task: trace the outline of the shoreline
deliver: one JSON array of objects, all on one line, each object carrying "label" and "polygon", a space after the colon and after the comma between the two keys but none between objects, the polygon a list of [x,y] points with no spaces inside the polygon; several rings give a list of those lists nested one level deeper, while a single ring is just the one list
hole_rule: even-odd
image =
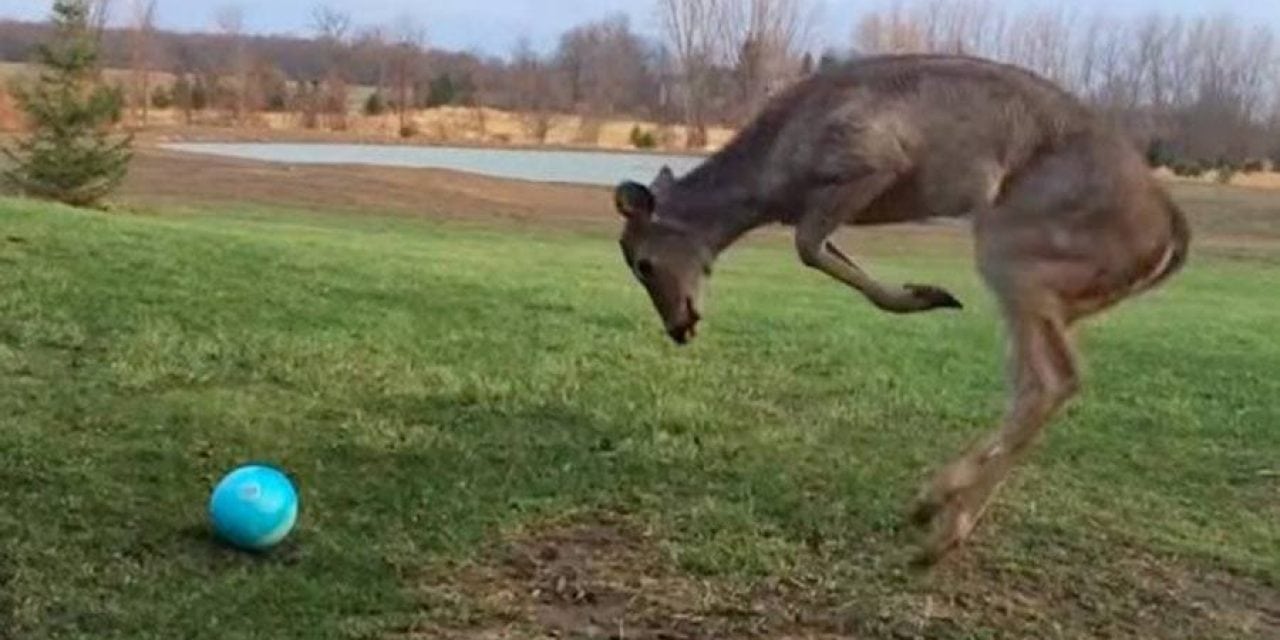
[{"label": "shoreline", "polygon": [[460,149],[599,153],[622,155],[653,156],[671,156],[704,159],[714,154],[716,150],[699,150],[627,148],[600,145],[553,143],[542,144],[509,142],[503,143],[466,140],[433,140],[420,137],[414,138],[382,137],[346,134],[339,132],[298,132],[273,130],[201,128],[196,130],[178,129],[176,133],[169,133],[165,130],[147,129],[135,133],[135,142],[156,147],[166,144],[296,144],[366,146],[384,146],[428,148],[456,148]]}]

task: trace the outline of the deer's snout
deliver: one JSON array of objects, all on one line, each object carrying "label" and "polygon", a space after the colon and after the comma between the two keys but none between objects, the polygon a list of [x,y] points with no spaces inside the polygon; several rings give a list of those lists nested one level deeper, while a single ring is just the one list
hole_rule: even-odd
[{"label": "deer's snout", "polygon": [[692,299],[686,298],[682,307],[681,317],[668,325],[668,334],[676,344],[683,346],[696,337],[698,324],[702,318]]}]

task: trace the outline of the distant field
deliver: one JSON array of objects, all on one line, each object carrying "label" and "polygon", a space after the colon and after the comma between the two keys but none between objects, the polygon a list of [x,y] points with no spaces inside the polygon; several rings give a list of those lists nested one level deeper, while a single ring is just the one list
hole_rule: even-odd
[{"label": "distant field", "polygon": [[[18,77],[31,76],[35,68],[32,64],[7,62],[0,62],[0,88],[5,87],[10,80]],[[104,72],[108,82],[128,82],[132,72],[126,69],[108,69]],[[154,86],[166,86],[173,83],[175,76],[171,73],[160,71],[153,71],[151,75]]]},{"label": "distant field", "polygon": [[[686,128],[679,126],[664,127],[658,123],[631,118],[589,119],[570,113],[556,114],[548,119],[549,130],[544,140],[536,140],[530,131],[532,124],[529,115],[493,108],[440,107],[415,111],[409,119],[418,132],[410,139],[418,142],[576,146],[616,149],[634,149],[630,134],[635,127],[656,135],[661,143],[664,130],[668,148],[682,148]],[[230,129],[227,115],[211,109],[197,115],[198,125],[219,125],[219,138],[256,137],[297,138],[323,137],[327,139],[401,142],[399,115],[390,113],[378,116],[365,116],[363,110],[367,96],[376,89],[370,86],[356,86],[351,89],[347,117],[339,131],[328,125],[315,129],[305,128],[296,113],[255,113],[240,127]],[[148,127],[166,137],[208,136],[209,131],[186,125],[184,113],[174,109],[151,109],[148,118]],[[31,65],[0,62],[0,94],[11,79],[31,73]],[[723,126],[709,129],[710,148],[719,148],[734,132]],[[106,70],[107,81],[128,84],[131,80],[131,71],[120,69]],[[169,86],[176,79],[172,74],[156,72],[152,77],[153,87]],[[18,126],[0,114],[0,131]]]},{"label": "distant field", "polygon": [[[504,637],[749,638],[1010,637],[1275,638],[1280,632],[1280,343],[1276,338],[1280,252],[1271,245],[1201,253],[1170,287],[1116,311],[1086,330],[1087,390],[1004,494],[972,547],[929,576],[904,570],[912,539],[901,527],[901,508],[934,463],[992,424],[1002,403],[997,324],[961,244],[934,238],[852,243],[885,278],[938,282],[961,294],[969,311],[905,319],[887,316],[799,266],[785,243],[762,242],[731,252],[715,277],[705,337],[685,351],[668,346],[606,233],[498,222],[446,222],[226,204],[97,215],[9,199],[0,208],[0,638],[495,638]],[[298,535],[269,558],[250,558],[215,547],[203,528],[204,499],[218,473],[251,458],[280,462],[298,477],[304,504]]]}]

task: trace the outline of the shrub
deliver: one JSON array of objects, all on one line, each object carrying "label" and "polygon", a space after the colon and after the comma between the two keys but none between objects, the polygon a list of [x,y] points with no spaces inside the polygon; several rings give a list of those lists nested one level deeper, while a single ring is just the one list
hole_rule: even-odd
[{"label": "shrub", "polygon": [[375,91],[369,95],[364,104],[364,113],[369,116],[379,116],[383,114],[388,110],[388,106],[387,102],[380,91]]},{"label": "shrub", "polygon": [[657,145],[657,140],[653,132],[641,129],[637,124],[633,128],[630,134],[630,142],[635,148],[644,149],[654,149]]},{"label": "shrub", "polygon": [[1262,172],[1266,170],[1265,161],[1255,157],[1254,159],[1250,159],[1243,163],[1241,167],[1241,171],[1247,174]]},{"label": "shrub", "polygon": [[1199,165],[1193,162],[1179,161],[1172,168],[1174,174],[1180,177],[1199,177],[1203,172]]},{"label": "shrub", "polygon": [[1146,157],[1148,165],[1152,168],[1171,167],[1175,160],[1167,145],[1163,140],[1155,139],[1148,144],[1146,152]]},{"label": "shrub", "polygon": [[153,90],[150,100],[152,107],[162,110],[170,108],[174,106],[174,94],[172,90],[164,86],[159,86]]},{"label": "shrub", "polygon": [[1221,184],[1230,184],[1237,173],[1237,169],[1234,165],[1227,163],[1216,169],[1215,180]]}]

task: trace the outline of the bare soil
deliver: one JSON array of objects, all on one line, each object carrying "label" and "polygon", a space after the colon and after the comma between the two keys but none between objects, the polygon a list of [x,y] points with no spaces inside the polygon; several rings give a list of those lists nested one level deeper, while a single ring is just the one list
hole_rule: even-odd
[{"label": "bare soil", "polygon": [[640,640],[670,640],[704,638],[829,638],[848,637],[837,612],[837,602],[818,585],[786,580],[766,581],[752,586],[732,585],[681,572],[651,529],[617,516],[598,514],[575,520],[545,523],[539,528],[522,531],[490,547],[488,554],[475,564],[427,572],[417,578],[416,591],[423,604],[466,603],[451,625],[406,629],[402,638],[626,638]]},{"label": "bare soil", "polygon": [[355,165],[296,165],[259,162],[173,152],[146,147],[140,149],[119,197],[125,202],[161,205],[183,205],[237,202],[339,211],[459,218],[488,217],[554,219],[585,221],[614,219],[608,190],[597,186],[553,185],[498,179],[452,171]]},{"label": "bare soil", "polygon": [[[653,529],[615,514],[595,514],[545,523],[508,534],[469,565],[436,568],[411,577],[410,588],[434,622],[410,626],[392,637],[413,639],[604,638],[619,640],[906,638],[1006,637],[1015,638],[1280,638],[1280,592],[1249,578],[1193,566],[1099,539],[1074,550],[1043,554],[1033,563],[1020,563],[980,546],[927,574],[907,574],[896,568],[862,562],[856,553],[847,558],[814,556],[801,559],[794,574],[748,582],[731,582],[683,573]],[[452,619],[441,624],[440,611],[453,611]]]}]

